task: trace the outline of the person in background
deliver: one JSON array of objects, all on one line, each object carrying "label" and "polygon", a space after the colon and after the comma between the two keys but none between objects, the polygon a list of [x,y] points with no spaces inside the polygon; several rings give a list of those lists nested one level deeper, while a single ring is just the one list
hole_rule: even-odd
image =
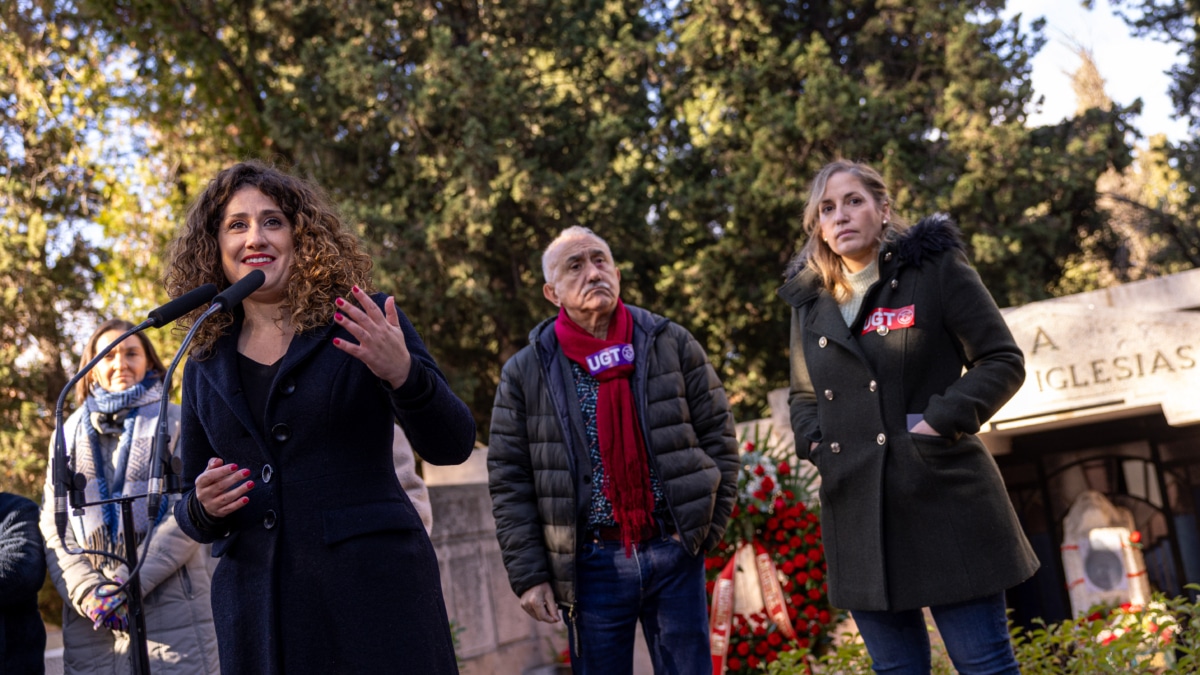
[{"label": "person in background", "polygon": [[922,608],[929,607],[955,667],[963,675],[1019,672],[1006,623],[1004,591],[1033,576],[1039,564],[1021,529],[996,464],[975,433],[1021,386],[1024,376],[1023,356],[993,300],[969,264],[958,228],[944,215],[929,216],[908,229],[899,220],[880,174],[866,165],[836,160],[815,176],[804,215],[805,244],[793,261],[778,294],[792,306],[790,415],[799,456],[815,464],[821,476],[821,516],[831,604],[851,611],[878,673],[930,673],[930,645]]},{"label": "person in background", "polygon": [[431,533],[433,525],[433,517],[428,488],[422,477],[417,471],[413,450],[402,428],[398,425],[394,425],[393,456],[393,464],[398,481],[410,500],[420,519],[427,533]]},{"label": "person in background", "polygon": [[[184,486],[192,486],[174,512],[184,530],[200,542],[212,542],[217,563],[212,597],[223,674],[308,673],[457,673],[457,669],[436,556],[421,520],[397,479],[393,462],[393,426],[397,421],[424,462],[455,465],[470,457],[476,430],[469,409],[451,390],[412,324],[389,296],[369,292],[371,261],[319,187],[259,162],[243,162],[219,172],[196,199],[171,250],[165,282],[173,298],[204,282],[226,288],[258,269],[266,281],[231,312],[218,313],[197,329],[184,375],[180,440]],[[186,329],[202,310],[176,322]]]},{"label": "person in background", "polygon": [[0,673],[40,675],[44,672],[44,654],[46,643],[46,632],[38,610],[38,594],[45,578],[46,571],[43,539],[38,529],[38,507],[33,501],[12,493],[0,492]]},{"label": "person in background", "polygon": [[607,243],[586,227],[569,227],[543,253],[544,295],[560,311],[532,330],[529,344],[505,363],[494,403],[488,459],[489,483],[499,543],[511,585],[525,611],[537,620],[554,623],[566,611],[572,670],[577,674],[616,675],[632,673],[636,626],[640,620],[656,674],[698,675],[712,671],[703,555],[721,541],[734,504],[739,463],[732,415],[722,386],[699,343],[681,325],[620,301],[620,274]]},{"label": "person in background", "polygon": [[[74,458],[75,470],[88,479],[84,494],[87,502],[146,493],[151,466],[153,438],[157,428],[165,368],[148,338],[141,333],[126,338],[78,382],[75,394],[78,407],[63,424],[67,455]],[[63,601],[63,661],[66,674],[129,673],[133,671],[128,606],[126,595],[106,595],[129,576],[129,569],[114,557],[91,553],[73,554],[79,548],[126,556],[125,537],[118,504],[88,506],[81,516],[70,515],[65,541],[59,539],[54,519],[53,449],[41,517],[49,574]],[[203,674],[219,672],[215,634],[209,598],[210,579],[209,550],[183,533],[171,512],[172,497],[151,519],[142,501],[133,505],[138,554],[144,553],[140,543],[148,536],[152,537],[139,574],[151,667],[154,673]],[[87,340],[80,363],[81,367],[133,325],[116,318],[102,323]],[[178,432],[179,405],[168,405],[169,426],[173,441]]]}]

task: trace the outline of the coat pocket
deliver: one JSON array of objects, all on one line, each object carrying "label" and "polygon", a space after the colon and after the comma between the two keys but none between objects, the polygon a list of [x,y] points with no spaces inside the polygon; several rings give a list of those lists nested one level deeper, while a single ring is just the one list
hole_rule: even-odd
[{"label": "coat pocket", "polygon": [[414,508],[409,503],[397,502],[377,502],[352,506],[326,511],[323,516],[324,534],[324,543],[330,546],[358,536],[388,531],[424,530],[424,526]]}]

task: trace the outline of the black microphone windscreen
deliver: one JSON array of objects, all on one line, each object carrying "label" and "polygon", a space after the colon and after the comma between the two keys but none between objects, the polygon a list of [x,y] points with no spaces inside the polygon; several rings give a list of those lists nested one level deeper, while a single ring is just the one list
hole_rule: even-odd
[{"label": "black microphone windscreen", "polygon": [[213,300],[213,304],[219,304],[228,312],[265,283],[265,272],[257,269],[252,271],[219,294]]},{"label": "black microphone windscreen", "polygon": [[210,302],[216,295],[218,290],[215,284],[208,283],[187,292],[150,312],[148,318],[152,325],[160,328],[169,324],[204,304]]}]

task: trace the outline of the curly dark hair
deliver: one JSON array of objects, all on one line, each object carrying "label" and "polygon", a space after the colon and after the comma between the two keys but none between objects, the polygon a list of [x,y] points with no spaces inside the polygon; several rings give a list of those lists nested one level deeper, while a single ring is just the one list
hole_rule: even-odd
[{"label": "curly dark hair", "polygon": [[[372,262],[356,236],[345,228],[334,206],[322,190],[310,181],[290,175],[272,166],[256,161],[246,161],[220,171],[189,208],[183,228],[171,245],[164,281],[170,297],[175,298],[203,283],[214,283],[222,291],[233,283],[223,273],[218,238],[219,226],[228,203],[240,189],[254,187],[274,201],[291,223],[295,252],[282,311],[290,317],[291,326],[297,333],[327,324],[332,320],[335,298],[349,295],[352,285],[371,292],[370,274]],[[233,315],[223,312],[206,320],[195,336],[190,352],[199,358],[233,323]],[[202,312],[201,307],[176,322],[176,330],[186,330]]]}]

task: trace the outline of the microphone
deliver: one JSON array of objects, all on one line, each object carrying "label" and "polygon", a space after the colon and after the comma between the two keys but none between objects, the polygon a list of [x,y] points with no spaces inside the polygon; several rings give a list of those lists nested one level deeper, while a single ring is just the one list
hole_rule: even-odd
[{"label": "microphone", "polygon": [[208,283],[187,292],[150,312],[147,321],[151,325],[160,328],[173,322],[179,318],[213,299],[218,290],[215,284]]},{"label": "microphone", "polygon": [[265,283],[265,273],[261,270],[255,269],[216,296],[213,301],[214,306],[221,305],[223,309],[230,311]]},{"label": "microphone", "polygon": [[56,423],[54,461],[55,482],[54,489],[55,525],[60,539],[64,539],[68,521],[67,506],[69,501],[73,508],[79,508],[83,500],[82,491],[86,485],[81,484],[72,464],[68,467],[63,421],[66,394],[114,348],[129,337],[150,327],[163,327],[211,300],[217,291],[216,285],[209,283],[192,290],[150,312],[147,319],[140,324],[128,330],[101,350],[70,379],[60,394],[56,407]]},{"label": "microphone", "polygon": [[[151,472],[147,488],[147,514],[149,521],[153,523],[161,506],[164,489],[164,468],[168,459],[166,453],[170,438],[167,410],[168,397],[164,394],[169,390],[172,376],[180,360],[185,353],[199,326],[213,314],[220,310],[231,311],[265,282],[265,272],[255,269],[214,297],[209,308],[194,322],[167,370],[163,380],[164,396],[160,399],[157,430],[153,442]],[[197,289],[174,300],[183,307],[182,299],[201,290]],[[159,309],[167,316],[168,304]],[[179,316],[190,311],[193,307],[179,312]],[[196,302],[195,307],[204,304],[202,300]],[[172,464],[173,475],[179,473]],[[172,457],[173,462],[179,461]]]}]

